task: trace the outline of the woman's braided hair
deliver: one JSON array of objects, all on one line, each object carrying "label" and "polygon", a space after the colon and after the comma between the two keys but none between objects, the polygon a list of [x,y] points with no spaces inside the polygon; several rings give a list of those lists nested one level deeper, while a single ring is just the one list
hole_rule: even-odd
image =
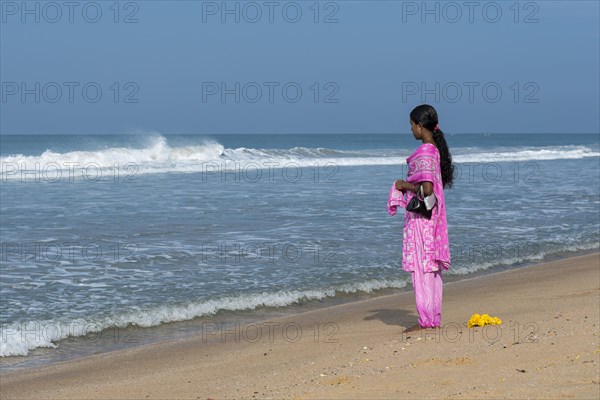
[{"label": "woman's braided hair", "polygon": [[433,139],[435,140],[441,159],[441,172],[443,187],[452,188],[454,171],[454,166],[452,163],[452,158],[444,134],[438,127],[438,116],[436,111],[432,106],[425,104],[418,106],[410,113],[410,119],[416,124],[420,124],[433,133]]}]

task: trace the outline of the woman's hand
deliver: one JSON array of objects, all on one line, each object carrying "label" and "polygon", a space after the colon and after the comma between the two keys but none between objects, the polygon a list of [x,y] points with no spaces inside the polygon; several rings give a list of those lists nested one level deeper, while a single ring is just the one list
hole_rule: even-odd
[{"label": "woman's hand", "polygon": [[432,182],[426,181],[424,181],[422,182],[424,194],[426,196],[430,196],[432,193],[433,195],[433,186]]}]

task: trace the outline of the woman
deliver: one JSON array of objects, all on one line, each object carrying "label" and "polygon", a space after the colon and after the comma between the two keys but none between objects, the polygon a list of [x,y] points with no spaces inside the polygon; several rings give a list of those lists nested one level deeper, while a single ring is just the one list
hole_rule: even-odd
[{"label": "woman", "polygon": [[450,266],[450,252],[448,239],[444,191],[445,187],[451,187],[453,179],[453,170],[452,159],[443,133],[438,126],[438,118],[436,110],[431,105],[419,105],[410,114],[411,129],[415,139],[423,141],[421,145],[407,160],[408,169],[407,180],[397,180],[391,188],[388,203],[388,212],[393,216],[398,206],[405,207],[416,194],[417,189],[426,198],[427,210],[431,209],[430,217],[419,213],[406,211],[404,220],[403,241],[403,255],[402,270],[410,272],[415,293],[417,311],[419,315],[418,324],[404,332],[439,327],[441,323],[442,281],[442,270],[448,270]]}]

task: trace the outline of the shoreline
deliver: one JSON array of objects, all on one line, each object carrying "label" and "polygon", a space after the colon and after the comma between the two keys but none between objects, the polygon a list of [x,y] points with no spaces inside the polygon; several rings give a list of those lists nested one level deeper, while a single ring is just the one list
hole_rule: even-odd
[{"label": "shoreline", "polygon": [[[142,348],[170,341],[190,339],[200,335],[199,331],[206,324],[211,324],[213,320],[228,319],[234,323],[246,324],[258,321],[263,322],[292,316],[316,310],[320,310],[351,303],[365,301],[381,297],[397,295],[412,291],[409,278],[406,287],[377,289],[367,293],[361,292],[345,293],[331,297],[306,301],[301,304],[293,304],[277,307],[267,307],[249,310],[220,310],[217,314],[197,317],[190,320],[167,322],[156,326],[146,327],[129,326],[125,328],[111,328],[92,334],[92,338],[84,337],[66,338],[56,342],[61,349],[39,347],[31,351],[35,354],[0,358],[0,375],[37,369],[70,362],[93,356]],[[548,256],[543,260],[527,260],[509,265],[500,265],[463,275],[445,275],[444,286],[459,282],[562,260],[594,254],[600,254],[596,249],[578,251],[574,254]],[[168,339],[160,338],[167,335]]]},{"label": "shoreline", "polygon": [[[33,368],[2,372],[1,398],[204,398],[392,398],[447,397],[470,398],[483,396],[524,397],[562,397],[587,398],[597,395],[600,383],[600,317],[598,313],[600,253],[588,254],[485,274],[444,284],[444,305],[441,329],[404,335],[401,330],[417,321],[412,290],[320,308],[239,327],[217,319],[210,326],[212,332],[199,336],[161,342]],[[498,327],[466,329],[466,322],[472,313],[488,313],[504,320]],[[533,379],[535,385],[524,384]]]}]

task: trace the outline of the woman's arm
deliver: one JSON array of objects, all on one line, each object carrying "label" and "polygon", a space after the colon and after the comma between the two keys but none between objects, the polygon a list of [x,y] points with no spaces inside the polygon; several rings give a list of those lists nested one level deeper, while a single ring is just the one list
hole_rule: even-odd
[{"label": "woman's arm", "polygon": [[[397,190],[402,191],[409,190],[413,192],[416,192],[417,186],[403,180],[397,180],[395,184]],[[423,192],[425,196],[430,196],[433,192],[433,186],[432,182],[427,181],[423,181],[422,184],[423,188]]]},{"label": "woman's arm", "polygon": [[410,183],[403,180],[396,180],[395,185],[396,189],[403,192],[406,190],[410,190],[414,192],[415,190],[415,186]]}]

